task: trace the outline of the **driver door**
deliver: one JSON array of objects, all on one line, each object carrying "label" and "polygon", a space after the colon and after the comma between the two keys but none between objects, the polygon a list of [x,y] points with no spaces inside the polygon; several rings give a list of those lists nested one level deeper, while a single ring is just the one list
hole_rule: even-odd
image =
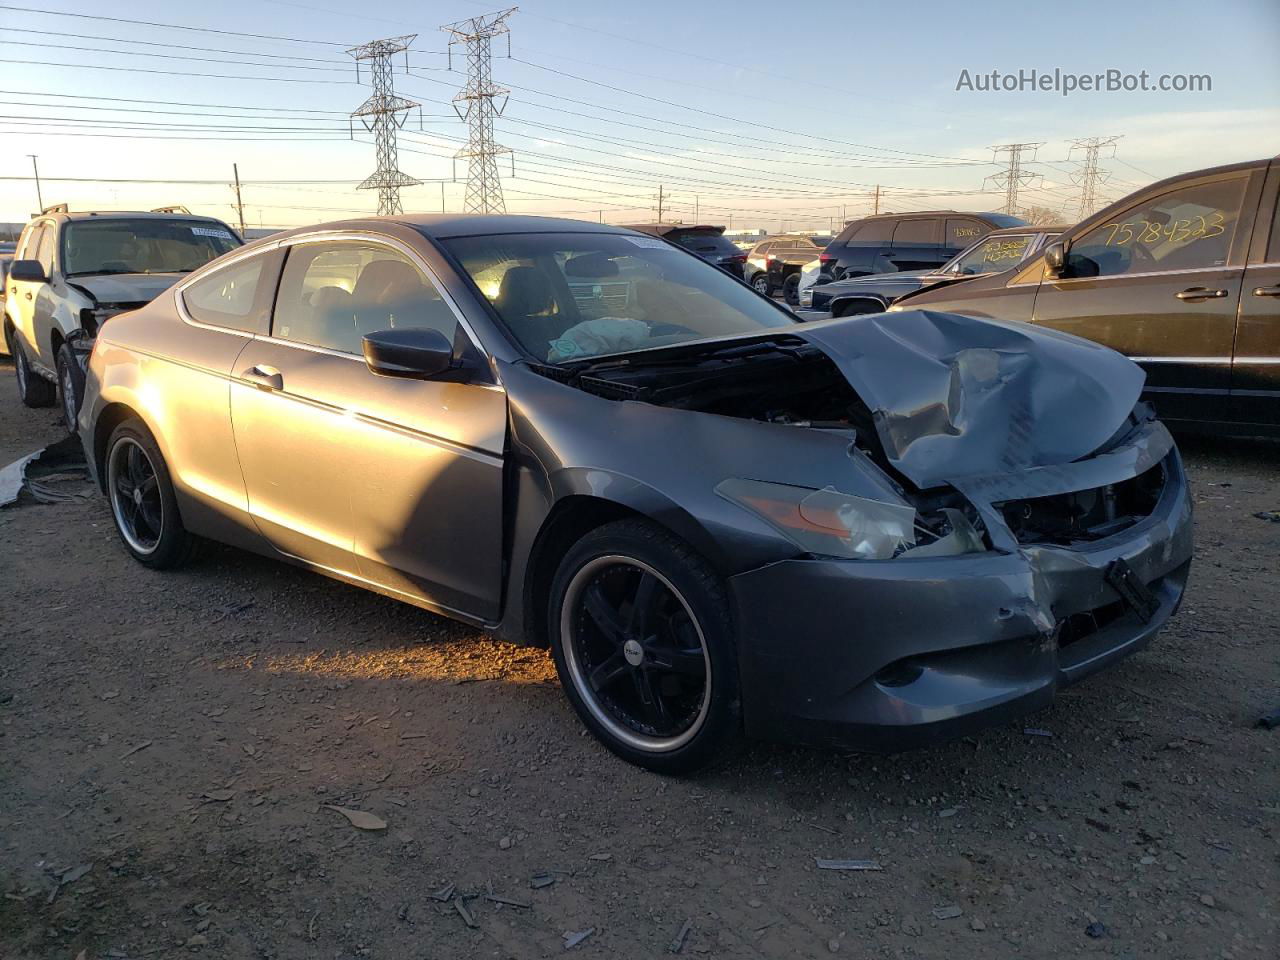
[{"label": "driver door", "polygon": [[507,417],[505,392],[489,378],[487,361],[470,383],[403,379],[374,375],[362,359],[362,335],[392,328],[435,327],[450,336],[456,351],[481,356],[454,311],[411,251],[388,241],[364,237],[357,239],[304,239],[289,248],[272,317],[271,336],[250,342],[235,363],[231,403],[236,443],[246,485],[249,511],[263,536],[281,553],[400,596],[480,620],[496,620],[499,607],[502,548],[502,476]]},{"label": "driver door", "polygon": [[1033,321],[1104,344],[1135,359],[1148,374],[1144,395],[1163,419],[1220,421],[1227,418],[1235,326],[1248,225],[1241,223],[1251,176],[1246,172],[1187,181],[1164,193],[1146,198],[1071,240],[1064,278],[1043,278],[1035,297]]}]

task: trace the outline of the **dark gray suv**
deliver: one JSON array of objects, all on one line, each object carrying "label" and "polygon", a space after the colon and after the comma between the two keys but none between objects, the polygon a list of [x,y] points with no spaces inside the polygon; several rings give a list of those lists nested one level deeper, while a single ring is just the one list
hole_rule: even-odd
[{"label": "dark gray suv", "polygon": [[880,215],[850,222],[820,256],[822,282],[867,275],[938,268],[992,230],[1026,225],[1024,220],[1007,214],[948,211],[918,212]]}]

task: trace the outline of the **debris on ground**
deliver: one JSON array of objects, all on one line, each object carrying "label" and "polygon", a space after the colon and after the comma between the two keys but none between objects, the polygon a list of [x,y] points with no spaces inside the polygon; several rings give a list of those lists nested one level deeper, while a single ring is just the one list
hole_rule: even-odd
[{"label": "debris on ground", "polygon": [[476,928],[478,925],[473,916],[466,907],[462,896],[460,893],[453,901],[456,912],[460,915],[468,928]]},{"label": "debris on ground", "polygon": [[359,829],[369,831],[379,831],[387,829],[387,822],[381,818],[368,812],[328,804],[324,804],[324,809],[332,810],[341,814],[349,821],[351,825]]},{"label": "debris on ground", "polygon": [[963,915],[963,909],[957,905],[944,905],[933,909],[932,913],[935,919],[940,920],[944,920],[956,918]]},{"label": "debris on ground", "polygon": [[1024,735],[1045,738],[1053,738],[1054,734],[1049,730],[1041,728],[1027,727],[1023,731]]},{"label": "debris on ground", "polygon": [[693,922],[691,918],[685,921],[674,938],[670,943],[668,947],[668,952],[672,954],[679,954],[683,949],[693,926]]},{"label": "debris on ground", "polygon": [[152,745],[153,741],[147,740],[131,748],[124,753],[120,755],[119,759],[123,760],[147,748]]},{"label": "debris on ground", "polygon": [[567,950],[577,946],[583,942],[595,932],[595,928],[589,928],[585,930],[574,932],[566,932],[563,936],[563,948]]},{"label": "debris on ground", "polygon": [[217,789],[205,791],[201,799],[212,802],[226,802],[231,800],[235,796],[236,790],[227,788],[229,789]]},{"label": "debris on ground", "polygon": [[1254,513],[1253,516],[1256,518],[1275,523],[1280,523],[1280,510],[1268,510]]},{"label": "debris on ground", "polygon": [[456,889],[455,884],[449,883],[436,892],[429,895],[431,899],[435,900],[442,903],[446,903],[451,900]]},{"label": "debris on ground", "polygon": [[1086,926],[1085,931],[1086,935],[1092,938],[1097,939],[1105,937],[1108,931],[1105,925],[1098,921],[1093,921]]},{"label": "debris on ground", "polygon": [[1255,726],[1259,728],[1270,730],[1280,727],[1280,708],[1278,708],[1259,718],[1256,722]]},{"label": "debris on ground", "polygon": [[530,878],[530,886],[534,889],[538,889],[553,885],[556,881],[556,877],[551,874],[538,874]]},{"label": "debris on ground", "polygon": [[871,860],[855,860],[827,859],[815,858],[817,869],[841,871],[880,871],[882,868],[879,862]]},{"label": "debris on ground", "polygon": [[485,900],[495,903],[510,906],[521,909],[530,909],[532,905],[527,902],[518,900],[501,895],[490,893],[485,895]]}]

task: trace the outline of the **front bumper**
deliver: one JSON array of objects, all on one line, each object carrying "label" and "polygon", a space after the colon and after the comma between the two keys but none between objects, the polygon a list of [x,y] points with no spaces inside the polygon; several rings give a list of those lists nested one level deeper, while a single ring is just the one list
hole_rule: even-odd
[{"label": "front bumper", "polygon": [[[1168,477],[1154,512],[1132,527],[1083,547],[1023,546],[1006,551],[947,558],[869,562],[811,559],[788,560],[735,576],[729,582],[738,623],[743,700],[747,732],[754,737],[887,753],[952,738],[1039,709],[1052,701],[1057,691],[1143,648],[1177,608],[1186,585],[1192,552],[1191,505],[1178,453],[1171,445],[1162,459]],[[1158,605],[1148,621],[1129,608],[1107,581],[1106,571],[1115,560],[1124,560],[1154,595]],[[1057,469],[1069,478],[1075,465]]]}]

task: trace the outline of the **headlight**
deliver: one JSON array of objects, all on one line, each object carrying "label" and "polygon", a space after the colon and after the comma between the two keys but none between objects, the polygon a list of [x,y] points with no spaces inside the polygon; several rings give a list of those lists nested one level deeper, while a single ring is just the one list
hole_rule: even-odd
[{"label": "headlight", "polygon": [[935,557],[985,551],[982,535],[959,509],[944,508],[923,522],[914,507],[853,496],[829,487],[822,490],[754,480],[728,479],[716,486],[716,493],[761,517],[806,553],[850,559],[885,560],[908,554],[914,557]]}]

